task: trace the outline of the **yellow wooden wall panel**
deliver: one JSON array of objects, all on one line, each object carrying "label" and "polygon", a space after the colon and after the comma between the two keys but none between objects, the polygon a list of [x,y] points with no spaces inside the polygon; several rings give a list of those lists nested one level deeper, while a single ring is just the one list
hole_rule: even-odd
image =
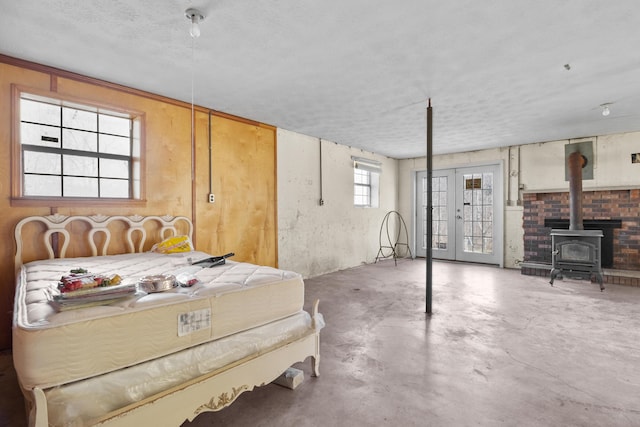
[{"label": "yellow wooden wall panel", "polygon": [[0,213],[0,238],[3,243],[0,247],[0,349],[9,348],[11,343],[11,326],[15,280],[13,259],[15,252],[13,233],[15,224],[24,216],[49,213],[49,208],[11,208],[10,204],[11,190],[11,182],[10,178],[11,168],[11,131],[12,127],[11,118],[11,83],[20,83],[44,90],[48,90],[50,85],[50,75],[43,73],[29,70],[2,63],[0,63],[0,101],[3,105],[0,109]]},{"label": "yellow wooden wall panel", "polygon": [[213,116],[211,129],[212,141],[212,186],[216,199],[215,203],[209,207],[206,230],[211,234],[207,236],[211,250],[217,253],[235,252],[235,260],[273,266],[277,266],[276,176],[275,133],[274,129],[227,119],[223,117]]}]

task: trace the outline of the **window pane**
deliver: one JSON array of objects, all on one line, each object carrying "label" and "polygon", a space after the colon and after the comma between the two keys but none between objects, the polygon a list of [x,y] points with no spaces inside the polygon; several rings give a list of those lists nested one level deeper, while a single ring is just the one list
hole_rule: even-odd
[{"label": "window pane", "polygon": [[372,186],[372,176],[371,172],[365,170],[359,169],[354,169],[354,206],[371,206],[372,204],[371,192]]},{"label": "window pane", "polygon": [[139,178],[140,176],[140,163],[134,161],[132,171],[132,190],[133,192],[132,197],[138,200],[141,196],[141,183]]},{"label": "window pane", "polygon": [[99,128],[101,133],[113,134],[122,136],[129,137],[130,131],[131,122],[129,118],[125,118],[99,114]]},{"label": "window pane", "polygon": [[[64,155],[63,158],[64,175],[85,176],[98,176],[98,158],[80,156]],[[69,195],[66,192],[65,190],[65,195]],[[66,186],[66,179],[65,184]]]},{"label": "window pane", "polygon": [[363,184],[369,184],[370,182],[370,172],[368,171],[363,170],[359,169],[354,169],[354,183]]},{"label": "window pane", "polygon": [[132,136],[132,150],[131,155],[136,158],[140,158],[141,154],[140,153],[140,146],[141,124],[142,120],[139,118],[132,120],[132,125],[133,129]]},{"label": "window pane", "polygon": [[59,154],[30,151],[25,151],[24,154],[24,165],[23,165],[25,173],[29,173],[52,174],[59,175],[61,171],[61,159]]},{"label": "window pane", "polygon": [[100,138],[99,151],[102,153],[106,153],[120,155],[130,156],[130,141],[128,137],[105,135],[100,134]]},{"label": "window pane", "polygon": [[368,206],[368,205],[366,197],[362,196],[355,195],[354,198],[354,204],[358,206]]},{"label": "window pane", "polygon": [[26,121],[59,126],[60,124],[60,106],[30,100],[22,98],[20,101],[20,117],[21,121]]},{"label": "window pane", "polygon": [[124,198],[128,198],[129,194],[128,181],[124,180],[112,179],[100,179],[100,197]]},{"label": "window pane", "polygon": [[21,123],[20,128],[20,143],[41,146],[56,148],[60,148],[60,128],[42,125],[25,123]]},{"label": "window pane", "polygon": [[367,197],[369,195],[370,191],[370,187],[367,186],[357,185],[354,190],[356,195],[363,196]]},{"label": "window pane", "polygon": [[65,107],[63,107],[63,126],[76,129],[80,129],[92,131],[97,131],[97,113],[86,111]]},{"label": "window pane", "polygon": [[63,189],[65,197],[98,197],[98,178],[71,177],[65,176],[63,181],[64,185]]},{"label": "window pane", "polygon": [[354,204],[360,206],[370,206],[370,187],[360,185],[356,185],[354,189]]},{"label": "window pane", "polygon": [[63,148],[68,149],[85,151],[90,152],[97,152],[97,134],[95,133],[75,130],[63,129]]},{"label": "window pane", "polygon": [[117,178],[122,178],[127,179],[129,176],[129,162],[121,160],[105,159],[100,159],[100,177]]},{"label": "window pane", "polygon": [[24,187],[23,191],[25,196],[38,196],[61,197],[61,191],[60,176],[32,175],[24,175]]},{"label": "window pane", "polygon": [[22,93],[20,101],[20,133],[21,155],[22,195],[37,195],[57,197],[109,197],[140,199],[141,181],[140,173],[142,118],[113,110],[103,110],[96,106],[59,99],[55,96],[45,96]]}]

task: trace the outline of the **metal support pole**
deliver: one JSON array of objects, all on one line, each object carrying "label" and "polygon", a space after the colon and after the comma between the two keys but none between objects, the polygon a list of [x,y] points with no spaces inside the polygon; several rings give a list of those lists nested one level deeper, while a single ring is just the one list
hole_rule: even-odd
[{"label": "metal support pole", "polygon": [[433,233],[432,226],[432,168],[432,113],[431,100],[429,97],[427,112],[427,152],[426,156],[427,168],[427,205],[426,220],[427,224],[426,261],[426,313],[432,315],[432,237]]}]

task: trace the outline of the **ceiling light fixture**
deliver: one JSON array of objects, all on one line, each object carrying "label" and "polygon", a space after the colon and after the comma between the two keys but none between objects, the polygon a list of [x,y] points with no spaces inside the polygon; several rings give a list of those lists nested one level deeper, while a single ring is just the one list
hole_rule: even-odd
[{"label": "ceiling light fixture", "polygon": [[198,10],[194,8],[190,8],[185,11],[185,15],[191,22],[190,34],[192,38],[198,38],[200,35],[200,30],[199,23],[204,19],[204,15]]},{"label": "ceiling light fixture", "polygon": [[191,170],[191,176],[192,182],[195,178],[195,155],[194,157],[195,149],[195,120],[194,97],[194,88],[195,54],[195,39],[201,35],[200,30],[199,23],[204,19],[204,15],[198,10],[194,8],[189,8],[184,12],[187,19],[191,21],[190,35],[192,36],[191,43],[191,145],[192,149]]},{"label": "ceiling light fixture", "polygon": [[610,110],[609,105],[610,107],[611,103],[605,103],[600,105],[602,109],[602,110],[601,114],[606,117],[607,116],[610,114]]}]

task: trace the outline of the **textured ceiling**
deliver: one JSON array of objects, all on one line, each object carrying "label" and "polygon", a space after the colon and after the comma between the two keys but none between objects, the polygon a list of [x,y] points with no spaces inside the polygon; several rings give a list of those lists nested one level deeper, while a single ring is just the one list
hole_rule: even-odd
[{"label": "textured ceiling", "polygon": [[[167,0],[0,0],[0,53],[32,61],[190,102],[193,76],[195,104],[395,158],[425,156],[427,98],[432,98],[434,121],[434,150],[437,154],[640,130],[640,25],[637,0],[596,1],[590,0],[405,0],[392,2],[387,0],[199,0],[189,1]],[[192,42],[184,12],[187,7],[199,7],[206,16],[201,25],[201,37]],[[599,105],[612,102],[610,116],[602,117]]]}]

